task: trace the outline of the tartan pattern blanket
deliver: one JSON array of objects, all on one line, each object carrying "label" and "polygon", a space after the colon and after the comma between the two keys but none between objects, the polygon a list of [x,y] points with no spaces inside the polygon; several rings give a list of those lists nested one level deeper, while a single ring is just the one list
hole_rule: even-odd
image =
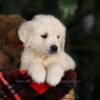
[{"label": "tartan pattern blanket", "polygon": [[16,68],[14,68],[9,70],[3,71],[1,71],[0,74],[0,100],[60,100],[74,87],[76,79],[76,75],[75,71],[71,70],[66,72],[60,83],[60,84],[55,87],[52,87],[47,84],[48,83],[38,84],[32,81],[31,77],[29,75],[28,76],[26,71],[20,71]]}]

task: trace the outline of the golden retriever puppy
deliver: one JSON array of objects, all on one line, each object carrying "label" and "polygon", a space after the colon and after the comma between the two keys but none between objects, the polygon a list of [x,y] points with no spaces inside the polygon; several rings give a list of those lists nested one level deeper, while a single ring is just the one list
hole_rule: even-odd
[{"label": "golden retriever puppy", "polygon": [[56,86],[60,81],[63,76],[65,71],[76,68],[75,67],[75,63],[71,57],[66,53],[64,52],[65,38],[66,29],[64,26],[58,19],[51,15],[37,15],[30,21],[28,21],[22,24],[20,27],[18,32],[20,40],[23,42],[24,46],[24,50],[22,54],[21,61],[21,65],[20,69],[27,70],[29,75],[32,77],[33,81],[37,82],[38,83],[42,83],[46,81],[49,85],[54,86]]}]

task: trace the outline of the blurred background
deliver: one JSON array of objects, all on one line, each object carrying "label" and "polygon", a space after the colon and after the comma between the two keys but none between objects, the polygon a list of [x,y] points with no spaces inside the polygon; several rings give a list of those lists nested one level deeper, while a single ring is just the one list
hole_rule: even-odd
[{"label": "blurred background", "polygon": [[11,14],[16,14],[21,16],[28,20],[30,20],[34,15],[42,13],[47,14],[53,14],[63,22],[67,28],[66,45],[66,51],[75,59],[77,66],[76,71],[78,75],[77,86],[76,84],[75,92],[75,96],[76,100],[100,100],[100,55],[100,6],[100,0],[0,0],[0,14],[10,15]]}]

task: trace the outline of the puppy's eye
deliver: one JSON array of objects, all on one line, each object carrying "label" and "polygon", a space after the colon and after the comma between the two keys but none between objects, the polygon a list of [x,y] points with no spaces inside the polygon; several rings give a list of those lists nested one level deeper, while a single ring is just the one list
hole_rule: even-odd
[{"label": "puppy's eye", "polygon": [[49,35],[45,34],[40,36],[43,38],[46,39],[48,36]]},{"label": "puppy's eye", "polygon": [[60,37],[61,36],[57,36],[58,40]]}]

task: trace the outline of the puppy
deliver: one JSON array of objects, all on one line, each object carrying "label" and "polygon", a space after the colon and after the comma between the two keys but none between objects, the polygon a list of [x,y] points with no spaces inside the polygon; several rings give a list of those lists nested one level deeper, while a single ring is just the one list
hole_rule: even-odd
[{"label": "puppy", "polygon": [[66,53],[64,52],[65,38],[66,29],[64,26],[58,19],[51,15],[37,15],[30,21],[28,21],[22,24],[19,29],[18,32],[19,37],[22,42],[23,42],[24,46],[24,50],[21,57],[21,65],[20,69],[25,70],[27,70],[29,75],[32,77],[33,81],[37,82],[38,83],[42,83],[46,81],[49,85],[54,86],[56,86],[60,82],[62,77],[63,77],[65,71],[72,69],[72,71],[75,67],[75,63],[71,57]]}]

